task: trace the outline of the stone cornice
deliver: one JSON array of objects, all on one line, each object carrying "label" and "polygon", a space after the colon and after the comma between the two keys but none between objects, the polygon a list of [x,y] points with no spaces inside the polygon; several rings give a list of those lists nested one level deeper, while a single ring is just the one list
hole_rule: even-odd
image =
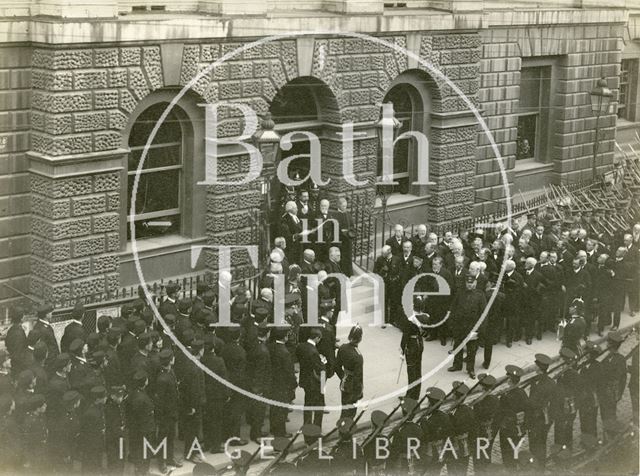
[{"label": "stone cornice", "polygon": [[105,172],[123,169],[123,158],[129,151],[123,148],[110,151],[93,153],[59,156],[55,157],[31,151],[25,153],[30,160],[29,172],[52,178],[77,176],[95,173]]}]

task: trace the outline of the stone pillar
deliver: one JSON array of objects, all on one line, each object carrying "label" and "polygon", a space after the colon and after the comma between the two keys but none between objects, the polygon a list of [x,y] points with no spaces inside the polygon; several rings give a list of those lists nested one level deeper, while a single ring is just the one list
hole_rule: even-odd
[{"label": "stone pillar", "polygon": [[31,292],[51,302],[60,302],[115,291],[120,283],[118,274],[120,241],[120,178],[125,150],[89,156],[57,158],[33,152],[29,152],[32,204],[31,239]]}]

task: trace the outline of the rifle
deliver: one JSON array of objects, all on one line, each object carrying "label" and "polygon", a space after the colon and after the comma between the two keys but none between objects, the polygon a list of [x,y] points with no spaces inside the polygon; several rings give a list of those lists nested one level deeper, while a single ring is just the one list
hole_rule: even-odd
[{"label": "rifle", "polygon": [[[295,435],[284,443],[285,438],[276,438],[274,441],[274,449],[279,450],[280,454],[265,467],[259,474],[259,476],[265,476],[271,473],[272,469],[282,461],[286,456],[289,449],[301,433],[305,432],[305,436],[318,436],[320,429],[313,425],[304,425],[301,429],[297,431]],[[312,430],[308,427],[313,427],[318,430]]]},{"label": "rifle", "polygon": [[388,415],[381,411],[374,411],[371,416],[371,421],[374,426],[374,430],[367,435],[364,440],[361,446],[364,448],[367,445],[377,436],[384,427],[394,413],[401,407],[405,404],[405,401],[410,402],[416,403],[413,399],[407,398],[403,398],[400,402]]}]

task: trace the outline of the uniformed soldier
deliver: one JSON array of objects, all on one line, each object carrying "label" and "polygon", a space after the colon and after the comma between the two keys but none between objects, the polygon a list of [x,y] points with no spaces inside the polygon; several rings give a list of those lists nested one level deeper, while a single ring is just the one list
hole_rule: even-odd
[{"label": "uniformed soldier", "polygon": [[520,380],[524,372],[521,368],[513,365],[506,365],[506,371],[508,382],[508,389],[501,396],[498,417],[498,425],[500,429],[499,438],[503,465],[510,470],[517,469],[519,459],[515,453],[514,448],[519,448],[522,440],[526,435],[526,415],[529,411],[529,398],[523,388],[519,386]]},{"label": "uniformed soldier", "polygon": [[496,380],[493,376],[481,373],[478,377],[483,392],[473,403],[474,418],[477,423],[476,435],[477,441],[482,439],[482,445],[478,443],[472,447],[472,453],[474,460],[474,470],[475,474],[485,474],[489,472],[492,459],[492,450],[495,438],[499,429],[498,426],[498,415],[500,404],[499,397],[492,392],[497,384]]},{"label": "uniformed soldier", "polygon": [[171,281],[165,286],[166,295],[164,299],[161,303],[158,310],[161,316],[168,314],[172,314],[177,317],[179,313],[176,303],[178,296],[178,294],[181,288],[179,284]]},{"label": "uniformed soldier", "polygon": [[70,388],[79,392],[85,397],[88,397],[88,394],[91,388],[91,382],[87,381],[92,373],[91,369],[87,362],[86,358],[87,346],[83,340],[78,338],[73,341],[69,347],[69,353],[71,357],[71,369],[69,373],[69,380]]},{"label": "uniformed soldier", "polygon": [[[203,424],[203,435],[205,448],[212,453],[220,453],[224,450],[222,445],[223,437],[224,412],[225,404],[229,396],[229,389],[226,384],[220,382],[216,379],[209,376],[205,376],[205,400]],[[224,347],[224,342],[216,336],[211,334],[206,334],[204,341],[204,352],[201,362],[212,372],[225,381],[228,377],[227,370],[224,360],[221,355]]]},{"label": "uniformed soldier", "polygon": [[411,388],[407,389],[406,397],[418,401],[421,392],[422,364],[422,355],[424,348],[424,344],[421,332],[423,327],[428,321],[428,315],[421,313],[413,313],[405,322],[403,326],[403,332],[400,345],[402,357],[405,361],[407,370],[407,379],[408,385],[415,383]]},{"label": "uniformed soldier", "polygon": [[23,357],[24,352],[27,350],[27,337],[24,329],[22,325],[24,310],[20,307],[11,307],[10,317],[11,323],[5,338],[5,346],[11,358],[11,365],[14,376],[16,376],[24,369],[20,367],[20,362]]},{"label": "uniformed soldier", "polygon": [[419,424],[422,430],[422,434],[421,443],[425,448],[427,456],[423,464],[426,474],[433,475],[439,475],[445,462],[444,456],[444,451],[446,440],[452,432],[453,427],[448,414],[439,409],[446,397],[445,392],[436,387],[431,387],[426,389],[425,396],[426,394],[429,406],[424,415],[420,417]]},{"label": "uniformed soldier", "polygon": [[160,369],[153,389],[155,413],[157,428],[158,443],[162,443],[166,439],[166,458],[161,458],[159,464],[160,471],[165,474],[168,465],[176,467],[182,466],[175,462],[174,442],[176,434],[176,429],[179,413],[179,404],[178,383],[175,375],[173,371],[173,365],[175,360],[171,349],[164,349],[159,353],[160,365]]},{"label": "uniformed soldier", "polygon": [[[269,393],[270,398],[275,401],[289,404],[295,397],[295,391],[297,384],[292,356],[286,347],[286,342],[288,331],[286,328],[274,328],[271,333],[272,341],[269,346],[272,378]],[[270,430],[274,437],[291,437],[291,434],[286,432],[286,419],[288,410],[280,406],[274,405],[270,409]]]},{"label": "uniformed soldier", "polygon": [[82,474],[101,474],[103,470],[103,454],[105,450],[105,432],[104,405],[106,401],[106,390],[102,385],[91,388],[90,395],[91,402],[87,405],[80,418],[80,436],[79,443],[80,457]]},{"label": "uniformed soldier", "polygon": [[[305,407],[324,407],[325,403],[324,394],[321,387],[324,382],[323,376],[326,375],[326,358],[320,354],[317,347],[322,337],[322,331],[317,328],[310,328],[307,341],[299,343],[296,350],[296,354],[300,365],[299,384],[304,390],[304,403]],[[303,420],[305,424],[312,424],[322,428],[323,412],[322,408],[314,410],[304,410]],[[309,445],[317,439],[305,436],[305,440]]]},{"label": "uniformed soldier", "polygon": [[[247,357],[246,352],[240,344],[240,329],[233,327],[227,329],[226,335],[228,340],[222,350],[222,356],[227,370],[228,380],[231,384],[243,389],[249,389],[249,384],[247,370]],[[240,430],[241,420],[246,408],[245,396],[235,391],[231,391],[228,399],[225,404],[224,430],[223,435],[225,439],[235,438],[229,443],[234,446],[243,446],[247,444],[247,440],[240,438]]]},{"label": "uniformed soldier", "polygon": [[48,390],[46,395],[47,405],[46,420],[49,433],[49,452],[52,469],[56,472],[65,470],[67,462],[64,460],[68,455],[65,453],[67,429],[65,425],[65,421],[67,410],[63,397],[70,389],[68,378],[68,374],[71,368],[71,360],[69,354],[63,353],[58,355],[52,365],[52,369],[55,373],[50,376]]},{"label": "uniformed soldier", "polygon": [[47,471],[47,452],[43,450],[46,446],[48,438],[47,428],[45,422],[44,412],[46,411],[46,400],[44,396],[39,394],[31,394],[25,399],[24,404],[25,415],[22,424],[21,440],[24,459],[24,466],[28,474],[45,474]]},{"label": "uniformed soldier", "polygon": [[126,418],[124,401],[126,389],[124,385],[114,385],[109,388],[109,397],[106,402],[104,410],[105,426],[105,446],[107,471],[109,475],[122,475],[124,468],[125,454],[121,454],[121,441],[123,449],[127,447],[124,443],[126,435]]},{"label": "uniformed soldier", "polygon": [[[205,402],[204,375],[203,370],[190,359],[186,363],[185,371],[179,381],[179,393],[183,411],[182,418],[181,432],[184,440],[184,453],[183,457],[193,463],[202,462],[201,457],[198,451],[192,451],[196,446],[196,440],[200,441],[202,437],[202,423],[203,407]],[[189,350],[194,359],[198,360],[202,357],[204,350],[204,341],[195,338],[189,345]]]},{"label": "uniformed soldier", "polygon": [[545,462],[547,458],[547,438],[548,432],[553,422],[553,414],[551,406],[557,394],[557,384],[547,373],[549,367],[552,362],[551,358],[544,354],[539,353],[535,355],[535,362],[537,369],[538,375],[531,385],[529,395],[529,410],[527,414],[527,422],[529,441],[529,448],[540,468],[544,468]]},{"label": "uniformed soldier", "polygon": [[469,459],[475,449],[477,427],[478,423],[475,417],[475,413],[470,406],[464,403],[470,389],[463,382],[453,382],[455,403],[452,409],[449,413],[452,427],[452,431],[450,435],[455,453],[451,459],[447,462],[447,470],[449,475],[466,475]]},{"label": "uniformed soldier", "polygon": [[607,336],[607,349],[610,353],[602,360],[601,367],[600,378],[598,382],[598,392],[597,392],[603,426],[616,421],[617,404],[623,394],[626,384],[627,375],[625,358],[619,353],[620,346],[624,339],[621,333],[617,331],[610,331]]},{"label": "uniformed soldier", "polygon": [[333,300],[321,302],[320,308],[319,327],[322,333],[322,337],[317,347],[318,351],[326,360],[326,379],[333,377],[336,357],[336,332],[334,316],[337,315]]},{"label": "uniformed soldier", "polygon": [[79,300],[74,307],[71,314],[71,322],[66,326],[60,342],[60,350],[63,352],[69,352],[71,344],[77,339],[80,339],[86,342],[88,334],[84,328],[83,324],[84,314],[84,305]]},{"label": "uniformed soldier", "polygon": [[553,404],[552,404],[554,416],[554,443],[558,445],[564,445],[571,451],[573,447],[573,424],[577,415],[578,407],[578,395],[581,377],[575,367],[578,355],[566,347],[561,349],[560,354],[568,366],[557,378],[557,387],[556,396]]},{"label": "uniformed soldier", "polygon": [[131,386],[132,382],[131,379],[137,371],[142,370],[146,372],[149,378],[149,385],[147,390],[151,395],[153,392],[153,376],[151,372],[149,354],[153,346],[150,334],[146,332],[144,332],[137,337],[137,351],[131,358],[129,366],[127,367],[128,379]]},{"label": "uniformed soldier", "polygon": [[593,439],[597,438],[597,415],[598,411],[596,395],[598,388],[598,382],[600,381],[601,363],[597,358],[602,352],[600,346],[590,341],[587,341],[585,350],[588,355],[586,364],[580,369],[580,378],[577,389],[578,393],[578,405],[580,420],[580,426],[583,437],[586,435]]},{"label": "uniformed soldier", "polygon": [[[272,379],[271,374],[272,371],[269,350],[266,343],[269,337],[270,329],[264,320],[259,325],[257,331],[257,344],[251,351],[247,353],[247,370],[251,393],[259,397],[264,397],[268,394]],[[260,445],[262,438],[268,435],[262,431],[265,415],[266,407],[264,403],[256,398],[252,398],[249,402],[247,415],[250,426],[250,439]]]},{"label": "uniformed soldier", "polygon": [[36,382],[35,393],[43,395],[46,395],[48,384],[48,375],[45,369],[45,362],[47,358],[48,349],[46,344],[43,340],[38,340],[34,347],[33,352],[34,360],[30,368],[34,373],[36,377]]},{"label": "uniformed soldier", "polygon": [[[75,461],[79,461],[80,457],[79,453],[80,419],[79,409],[82,402],[82,397],[80,393],[74,390],[68,390],[62,397],[65,412],[61,423],[62,427],[58,430],[61,437],[59,452],[60,450],[61,463],[59,466],[59,474],[69,474]],[[50,439],[54,436],[49,435]]]},{"label": "uniformed soldier", "polygon": [[341,403],[343,407],[341,411],[341,418],[353,418],[356,414],[356,408],[343,408],[348,405],[354,405],[363,397],[363,357],[358,348],[363,336],[362,328],[356,324],[350,331],[348,337],[348,343],[342,344],[338,350],[335,365],[335,371],[340,379]]},{"label": "uniformed soldier", "polygon": [[582,299],[576,298],[569,306],[569,316],[562,333],[562,348],[567,348],[577,355],[581,355],[581,341],[584,335],[586,324],[584,318],[584,303]]},{"label": "uniformed soldier", "polygon": [[0,452],[0,467],[8,474],[15,474],[19,469],[21,458],[20,438],[16,436],[20,435],[20,430],[14,416],[15,404],[11,394],[0,394],[0,448],[3,448]]},{"label": "uniformed soldier", "polygon": [[118,347],[121,341],[122,331],[121,329],[112,327],[108,330],[106,335],[107,341],[107,348],[104,350],[106,359],[106,365],[103,372],[106,387],[109,388],[116,386],[123,385],[124,383],[120,361],[120,355],[118,351]]},{"label": "uniformed soldier", "polygon": [[154,407],[153,401],[147,394],[146,389],[148,382],[148,376],[143,370],[136,372],[133,376],[133,386],[131,391],[126,400],[125,414],[129,433],[129,448],[130,460],[133,462],[136,475],[148,475],[150,462],[149,457],[144,458],[143,448],[146,441],[150,443],[154,441],[155,430]]}]

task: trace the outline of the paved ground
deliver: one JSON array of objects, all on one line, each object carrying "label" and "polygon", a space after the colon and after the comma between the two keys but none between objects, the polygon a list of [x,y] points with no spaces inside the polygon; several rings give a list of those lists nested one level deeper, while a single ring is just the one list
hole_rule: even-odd
[{"label": "paved ground", "polygon": [[[383,400],[368,406],[368,412],[377,409],[387,412],[398,403],[398,395],[404,395],[403,387],[407,384],[406,368],[400,357],[399,347],[401,336],[400,331],[392,326],[384,328],[367,326],[372,322],[372,314],[363,311],[371,307],[372,288],[365,286],[354,287],[352,321],[360,323],[364,330],[364,336],[360,349],[364,357],[364,400]],[[503,376],[505,364],[513,364],[525,367],[533,363],[533,354],[541,352],[553,357],[557,355],[559,350],[559,343],[554,334],[546,333],[541,341],[534,340],[531,346],[521,341],[508,348],[503,343],[494,347],[493,358],[489,372],[497,377]],[[425,342],[422,365],[423,373],[434,372],[422,385],[422,389],[431,386],[438,386],[446,392],[451,389],[451,383],[455,380],[462,380],[470,386],[477,380],[471,380],[465,372],[447,372],[453,356],[447,353],[451,346],[442,347],[438,341]],[[325,392],[326,402],[328,406],[336,406],[340,404],[339,382],[337,377],[328,380]],[[288,431],[293,432],[302,426],[302,413],[294,410],[289,416]],[[340,415],[338,411],[333,411],[325,415],[323,427],[325,432],[333,428]],[[228,463],[228,458],[222,454],[213,455],[205,454],[207,462],[216,466]],[[626,312],[622,317],[621,328],[640,320],[639,315],[632,319]],[[483,349],[479,349],[476,361],[476,374],[485,371],[481,366]],[[338,337],[342,342],[346,342],[349,328],[338,328]],[[173,474],[190,474],[192,465],[186,463],[183,468],[176,470]],[[303,405],[303,390],[298,388],[294,404]],[[252,442],[240,449],[252,452],[258,447]],[[599,337],[594,332],[591,337],[595,340]],[[246,426],[243,431],[249,432]],[[369,416],[365,415],[363,422]]]}]

